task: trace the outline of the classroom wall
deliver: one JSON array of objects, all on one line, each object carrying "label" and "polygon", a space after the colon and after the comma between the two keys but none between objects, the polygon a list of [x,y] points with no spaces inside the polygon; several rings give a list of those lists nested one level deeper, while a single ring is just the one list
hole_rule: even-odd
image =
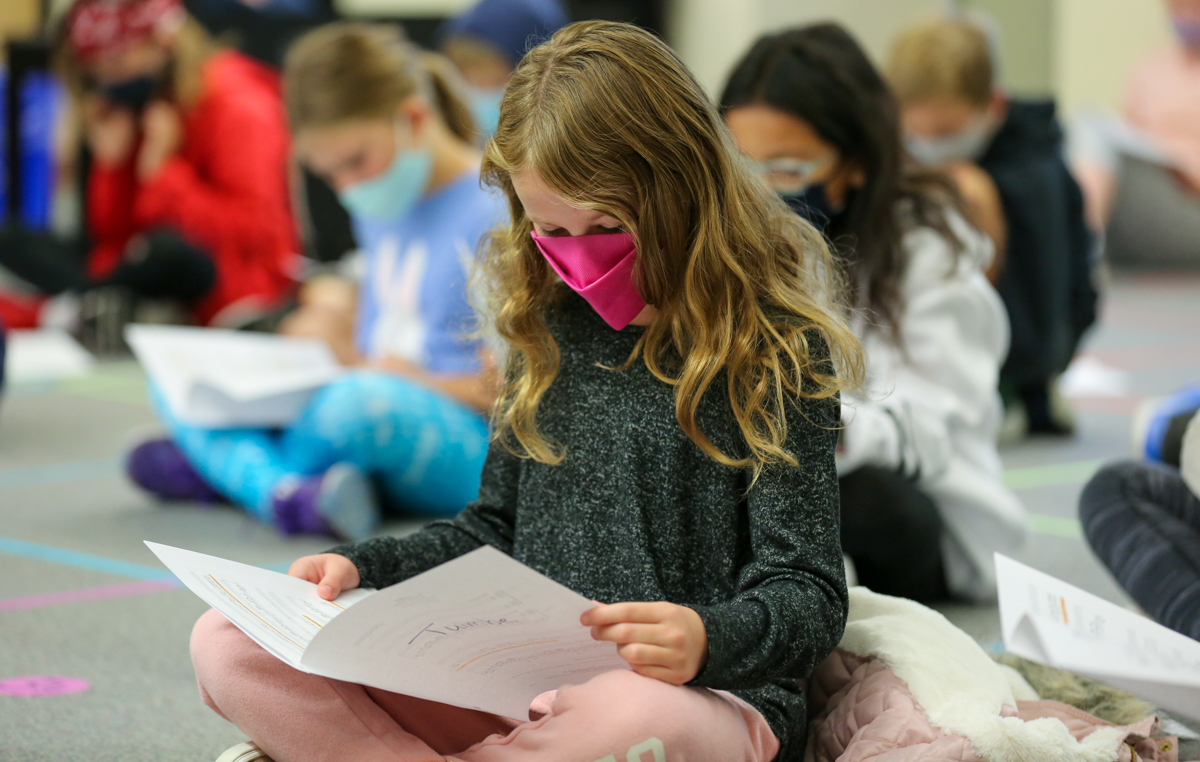
[{"label": "classroom wall", "polygon": [[667,38],[710,92],[718,92],[730,67],[760,33],[821,20],[839,20],[857,36],[877,62],[885,61],[894,34],[915,21],[952,10],[974,11],[995,21],[1003,82],[1013,94],[1057,98],[1061,112],[1068,115],[1085,106],[1118,108],[1130,67],[1149,50],[1171,43],[1171,32],[1163,0],[673,0],[669,11]]},{"label": "classroom wall", "polygon": [[0,0],[0,39],[26,36],[35,32],[40,21],[40,4],[38,0]]},{"label": "classroom wall", "polygon": [[1068,115],[1088,106],[1114,108],[1119,106],[1130,68],[1148,51],[1171,44],[1172,34],[1163,0],[1055,0],[1053,24],[1055,30],[1052,49],[1052,77],[1061,112]]},{"label": "classroom wall", "polygon": [[960,7],[967,12],[978,14],[992,21],[997,35],[1001,82],[1014,95],[1044,97],[1054,92],[1053,47],[1056,28],[1054,8],[1055,3],[1050,0],[963,0]]},{"label": "classroom wall", "polygon": [[334,0],[334,7],[338,12],[348,16],[375,17],[421,17],[426,16],[435,17],[452,15],[470,6],[474,0]]},{"label": "classroom wall", "polygon": [[738,58],[760,34],[816,21],[837,20],[853,31],[876,60],[882,60],[895,33],[918,19],[943,11],[949,5],[946,0],[758,0],[673,0],[668,9],[667,38],[710,93],[718,94],[726,76]]}]

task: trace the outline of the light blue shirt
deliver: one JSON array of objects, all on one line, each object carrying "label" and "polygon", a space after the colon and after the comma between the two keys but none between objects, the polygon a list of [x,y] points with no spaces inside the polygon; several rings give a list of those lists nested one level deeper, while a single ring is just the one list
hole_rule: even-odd
[{"label": "light blue shirt", "polygon": [[469,374],[479,370],[481,341],[473,335],[478,329],[475,312],[468,300],[468,270],[478,259],[481,237],[507,216],[501,195],[481,188],[477,171],[469,171],[419,202],[409,213],[392,221],[354,220],[359,246],[365,253],[365,269],[360,285],[355,341],[360,352],[368,358],[399,357],[437,374]]}]

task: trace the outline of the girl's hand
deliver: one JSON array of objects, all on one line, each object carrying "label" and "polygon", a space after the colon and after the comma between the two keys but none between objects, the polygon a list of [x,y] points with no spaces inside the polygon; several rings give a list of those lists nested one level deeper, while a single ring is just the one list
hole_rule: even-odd
[{"label": "girl's hand", "polygon": [[288,574],[318,585],[318,593],[321,598],[330,601],[334,600],[341,592],[359,587],[360,575],[355,565],[346,557],[331,553],[301,557],[290,566]]},{"label": "girl's hand", "polygon": [[141,178],[146,179],[155,174],[164,162],[178,151],[183,141],[184,128],[181,115],[175,107],[163,101],[154,101],[147,106],[142,116],[143,141],[138,158],[138,173]]},{"label": "girl's hand", "polygon": [[704,666],[708,651],[707,634],[700,616],[693,609],[666,602],[629,602],[607,605],[601,604],[581,615],[581,623],[592,628],[593,639],[618,643],[618,654],[629,663],[636,673],[680,686],[692,680]]},{"label": "girl's hand", "polygon": [[279,326],[278,333],[291,337],[311,338],[323,341],[328,345],[336,358],[341,364],[348,367],[360,365],[365,361],[358,351],[354,339],[354,309],[352,305],[345,307],[322,301],[314,301],[303,305],[286,317]]}]

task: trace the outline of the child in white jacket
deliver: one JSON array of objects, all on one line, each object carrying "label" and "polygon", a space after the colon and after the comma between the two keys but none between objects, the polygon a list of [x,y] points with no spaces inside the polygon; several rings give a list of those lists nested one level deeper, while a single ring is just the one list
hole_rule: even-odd
[{"label": "child in white jacket", "polygon": [[1024,509],[1004,484],[995,441],[1002,411],[996,382],[1010,342],[1004,306],[984,275],[993,257],[991,241],[969,223],[944,178],[916,168],[903,153],[896,101],[857,43],[839,25],[821,24],[762,37],[734,69],[721,100],[727,122],[744,151],[759,164],[766,180],[800,213],[824,231],[834,245],[855,288],[849,299],[858,310],[857,331],[867,347],[867,392],[844,398],[838,464],[841,492],[843,550],[853,559],[861,583],[878,592],[925,600],[957,596],[981,601],[994,596],[993,552],[1013,552],[1023,541],[1027,527]]}]

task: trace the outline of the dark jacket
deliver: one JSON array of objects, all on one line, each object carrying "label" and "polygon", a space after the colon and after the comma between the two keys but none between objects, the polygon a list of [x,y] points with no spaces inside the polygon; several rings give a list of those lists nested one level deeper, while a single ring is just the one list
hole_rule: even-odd
[{"label": "dark jacket", "polygon": [[1001,380],[1016,386],[1043,385],[1068,366],[1086,329],[1096,320],[1097,293],[1092,281],[1092,237],[1086,225],[1081,191],[1062,158],[1062,136],[1052,101],[1012,101],[1006,119],[979,164],[992,177],[1001,198],[1007,226],[1007,247],[998,289],[1008,311],[1012,335],[1009,356],[1001,371]]}]

